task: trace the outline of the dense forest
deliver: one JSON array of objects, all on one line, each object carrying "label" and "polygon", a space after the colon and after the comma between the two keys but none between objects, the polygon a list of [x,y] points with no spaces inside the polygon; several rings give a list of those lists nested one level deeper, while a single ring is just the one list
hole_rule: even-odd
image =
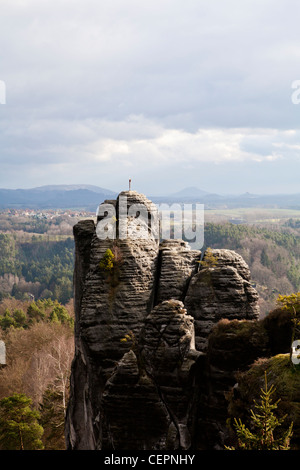
[{"label": "dense forest", "polygon": [[43,298],[49,298],[64,303],[68,302],[73,296],[73,286],[72,282],[73,274],[74,244],[73,239],[69,238],[59,241],[46,241],[34,235],[29,242],[19,242],[14,238],[13,234],[0,234],[0,295],[4,296],[8,294],[17,299],[24,299],[28,294],[32,294],[36,299]]}]

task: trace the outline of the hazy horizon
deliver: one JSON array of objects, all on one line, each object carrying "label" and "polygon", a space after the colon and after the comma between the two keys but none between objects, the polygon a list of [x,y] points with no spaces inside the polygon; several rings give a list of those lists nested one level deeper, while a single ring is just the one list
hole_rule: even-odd
[{"label": "hazy horizon", "polygon": [[[19,187],[13,188],[9,187],[0,187],[0,190],[33,190],[41,188],[50,187],[54,187],[51,189],[57,189],[56,187],[71,186],[84,186],[88,187],[89,186],[97,188],[102,189],[106,191],[118,194],[122,191],[128,190],[128,187],[121,187],[118,189],[111,188],[98,186],[82,183],[73,183],[68,185],[60,184],[52,184],[40,186],[30,187]],[[242,196],[247,194],[257,196],[280,196],[299,195],[300,191],[296,192],[280,192],[269,193],[265,192],[259,193],[251,193],[247,191],[242,192],[218,192],[220,193],[206,191],[199,187],[192,187],[197,190],[202,191],[210,195],[216,195],[225,197],[236,196]],[[173,195],[190,189],[190,187],[184,187],[174,191],[169,192],[159,191],[147,193],[147,196],[160,197],[170,197]],[[140,192],[145,193],[145,191],[137,191]],[[132,190],[136,190],[134,187]],[[191,194],[191,192],[188,193]]]}]

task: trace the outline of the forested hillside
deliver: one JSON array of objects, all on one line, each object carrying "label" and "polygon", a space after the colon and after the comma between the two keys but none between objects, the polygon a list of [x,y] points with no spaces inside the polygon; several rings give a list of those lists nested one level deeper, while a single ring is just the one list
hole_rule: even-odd
[{"label": "forested hillside", "polygon": [[20,242],[11,233],[6,234],[0,234],[0,295],[3,297],[8,294],[18,299],[23,299],[31,293],[36,299],[43,298],[49,298],[64,303],[68,302],[73,296],[73,286],[72,282],[73,274],[74,243],[72,238],[68,238],[60,241],[46,241],[34,235],[29,242]]},{"label": "forested hillside", "polygon": [[41,211],[12,209],[0,212],[0,298],[12,297],[20,300],[45,299],[51,298],[65,304],[73,297],[73,275],[74,253],[73,227],[81,218],[91,218],[93,214],[85,212],[68,210],[64,211],[54,210]]}]

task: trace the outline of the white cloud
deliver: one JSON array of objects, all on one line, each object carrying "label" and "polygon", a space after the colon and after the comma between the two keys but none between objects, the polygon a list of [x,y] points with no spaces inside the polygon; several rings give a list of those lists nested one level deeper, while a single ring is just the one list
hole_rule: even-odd
[{"label": "white cloud", "polygon": [[[8,141],[9,158],[15,157],[17,164],[37,163],[44,156],[44,162],[59,162],[69,164],[71,168],[75,160],[85,162],[116,162],[127,165],[130,163],[146,167],[165,165],[190,164],[202,162],[218,163],[252,161],[270,161],[280,157],[279,152],[296,150],[298,146],[295,142],[300,136],[300,132],[271,129],[233,128],[219,128],[199,129],[195,132],[191,132],[181,129],[172,129],[160,126],[156,121],[152,121],[141,116],[130,116],[124,121],[89,120],[85,121],[54,120],[33,121],[25,128],[21,128],[21,122],[17,129],[6,130],[6,134]],[[17,155],[26,155],[26,161]]]}]

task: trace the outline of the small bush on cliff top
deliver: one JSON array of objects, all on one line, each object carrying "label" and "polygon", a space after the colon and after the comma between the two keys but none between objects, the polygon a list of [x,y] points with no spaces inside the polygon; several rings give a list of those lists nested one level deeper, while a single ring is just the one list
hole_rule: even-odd
[{"label": "small bush on cliff top", "polygon": [[113,253],[110,249],[107,249],[104,255],[100,261],[99,264],[100,269],[110,272],[113,269],[114,265],[114,259],[115,257]]},{"label": "small bush on cliff top", "polygon": [[218,260],[216,256],[213,253],[211,248],[209,247],[208,247],[205,252],[204,258],[201,262],[200,260],[200,265],[205,268],[210,268],[214,267],[218,264]]}]

